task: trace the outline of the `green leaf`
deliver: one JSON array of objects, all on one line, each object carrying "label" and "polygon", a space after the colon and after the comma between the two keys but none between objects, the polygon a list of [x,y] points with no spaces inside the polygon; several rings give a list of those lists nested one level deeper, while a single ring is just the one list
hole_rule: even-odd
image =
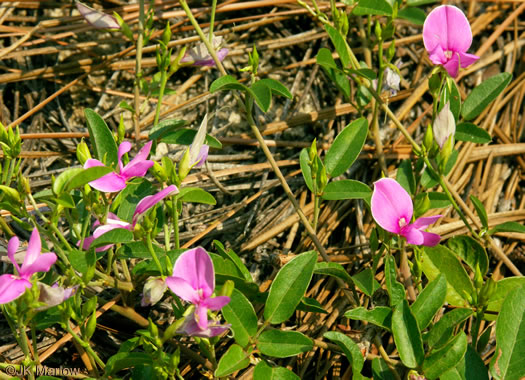
[{"label": "green leaf", "polygon": [[326,23],[325,28],[338,54],[342,64],[343,68],[350,68],[350,62],[349,47],[345,39],[338,30],[327,24]]},{"label": "green leaf", "polygon": [[234,289],[229,303],[221,309],[221,311],[226,321],[232,325],[231,327],[235,340],[240,346],[245,347],[249,344],[250,340],[257,332],[257,316],[251,303],[239,290]]},{"label": "green leaf", "polygon": [[332,69],[338,69],[338,67],[334,59],[333,58],[331,51],[326,48],[321,48],[318,53],[316,57],[316,61],[317,63],[325,68]]},{"label": "green leaf", "polygon": [[313,344],[312,340],[301,333],[295,331],[265,330],[260,336],[257,342],[257,347],[262,354],[273,357],[282,358],[294,356],[309,351],[313,348]]},{"label": "green leaf", "polygon": [[377,306],[370,310],[363,307],[358,307],[345,312],[344,316],[349,319],[366,321],[381,327],[391,332],[392,314],[392,309],[388,307],[382,306]]},{"label": "green leaf", "polygon": [[411,306],[411,310],[416,318],[420,330],[425,329],[430,323],[435,314],[442,306],[445,300],[447,288],[447,283],[444,275],[440,274],[437,278],[428,284],[425,288],[418,296],[415,302]]},{"label": "green leaf", "polygon": [[287,88],[280,82],[276,80],[270,78],[260,79],[259,83],[261,83],[268,87],[272,92],[272,93],[280,95],[289,99],[293,99],[293,96]]},{"label": "green leaf", "polygon": [[149,130],[149,140],[155,140],[161,138],[166,134],[174,131],[179,128],[183,127],[186,123],[186,120],[171,119],[167,119],[160,122]]},{"label": "green leaf", "polygon": [[440,380],[488,380],[488,371],[483,361],[475,350],[468,344],[467,350],[464,356],[456,366],[443,373],[440,377]]},{"label": "green leaf", "polygon": [[334,262],[326,262],[322,261],[324,262],[319,262],[315,264],[314,274],[328,275],[338,278],[353,286],[352,278],[341,264]]},{"label": "green leaf", "polygon": [[114,207],[118,206],[117,216],[122,220],[127,221],[131,221],[137,205],[145,196],[152,195],[154,190],[152,184],[144,178],[136,178],[131,181],[118,195],[112,205]]},{"label": "green leaf", "polygon": [[445,314],[430,330],[426,338],[426,343],[432,348],[439,348],[447,344],[452,336],[454,328],[472,315],[473,315],[473,311],[471,309],[457,308]]},{"label": "green leaf", "polygon": [[474,123],[464,122],[457,125],[455,135],[455,140],[462,141],[477,143],[482,144],[488,143],[492,141],[492,139],[489,133],[483,129],[476,126]]},{"label": "green leaf", "polygon": [[484,276],[487,273],[489,264],[487,253],[482,245],[471,237],[469,236],[461,235],[448,239],[447,246],[460,258],[469,265],[469,266],[475,273],[477,265]]},{"label": "green leaf", "polygon": [[347,179],[342,180],[329,182],[325,188],[323,193],[322,198],[326,200],[360,199],[364,199],[367,204],[369,204],[371,199],[372,191],[369,186],[359,181]]},{"label": "green leaf", "polygon": [[297,311],[298,310],[309,312],[320,313],[327,314],[328,313],[317,300],[313,298],[303,297],[301,301],[297,307]]},{"label": "green leaf", "polygon": [[472,202],[480,219],[481,224],[482,224],[485,229],[488,229],[488,218],[487,213],[483,204],[478,198],[473,195],[470,195],[470,199]]},{"label": "green leaf", "polygon": [[300,166],[303,177],[308,188],[311,192],[314,192],[314,188],[313,185],[311,168],[309,165],[309,160],[310,162],[308,149],[304,148],[301,150],[300,157]]},{"label": "green leaf", "polygon": [[315,264],[317,260],[317,252],[313,251],[309,251],[301,254],[294,258],[281,269],[272,283],[266,303],[264,313],[265,320],[273,324],[281,323],[287,320],[294,312],[297,306],[303,297],[312,277]]},{"label": "green leaf", "polygon": [[105,233],[94,240],[91,244],[90,248],[95,248],[103,246],[110,244],[123,243],[128,243],[133,241],[133,234],[130,230],[122,228],[116,228]]},{"label": "green leaf", "polygon": [[421,26],[423,25],[426,18],[426,14],[422,9],[414,7],[407,7],[398,11],[398,17],[409,21],[416,25]]},{"label": "green leaf", "polygon": [[525,233],[525,226],[519,223],[515,222],[505,222],[501,224],[496,226],[490,230],[489,229],[489,234],[494,234],[500,232],[508,232]]},{"label": "green leaf", "polygon": [[238,82],[235,78],[230,75],[225,75],[215,80],[210,86],[210,94],[220,90],[235,90],[246,91],[249,89],[245,86]]},{"label": "green leaf", "polygon": [[428,192],[424,193],[422,192],[418,194],[417,194],[415,198],[414,203],[416,203],[420,201],[425,195],[428,195],[428,197],[430,201],[430,209],[443,208],[445,208],[451,205],[451,203],[448,197],[445,193],[437,192]]},{"label": "green leaf", "polygon": [[376,357],[372,361],[372,379],[377,380],[394,380],[396,379],[392,373],[390,369],[384,360],[381,358]]},{"label": "green leaf", "polygon": [[368,121],[364,118],[360,118],[347,125],[336,138],[327,153],[324,161],[327,173],[332,177],[336,177],[344,173],[353,163],[357,158],[362,149],[368,133]]},{"label": "green leaf", "polygon": [[137,352],[119,352],[108,359],[105,369],[105,373],[108,375],[114,374],[124,369],[128,369],[140,365],[153,365],[153,360],[151,355],[145,353]]},{"label": "green leaf", "polygon": [[93,167],[86,169],[82,169],[82,171],[77,173],[72,176],[66,184],[64,190],[67,194],[72,190],[81,187],[90,182],[100,178],[109,173],[113,171],[110,167],[104,167],[98,166],[100,167]]},{"label": "green leaf", "polygon": [[260,81],[254,83],[251,87],[254,97],[255,101],[259,107],[263,112],[267,112],[269,110],[271,103],[272,93],[270,88]]},{"label": "green leaf", "polygon": [[352,277],[353,281],[358,288],[362,291],[368,296],[371,297],[376,290],[380,288],[380,284],[375,280],[374,275],[371,268],[368,268],[353,276]]},{"label": "green leaf", "polygon": [[392,16],[392,6],[385,0],[359,0],[358,6],[354,8],[352,14],[358,16],[371,15]]},{"label": "green leaf", "polygon": [[215,198],[208,192],[198,187],[182,187],[179,192],[176,196],[176,200],[177,199],[184,202],[206,204],[213,205],[217,204]]},{"label": "green leaf", "polygon": [[[52,186],[53,193],[58,196],[65,192],[66,192],[66,187],[68,183],[71,179],[86,170],[82,168],[72,168],[66,170],[59,175],[55,180]],[[2,186],[0,189],[5,192],[7,190]]]},{"label": "green leaf", "polygon": [[[118,161],[117,146],[110,130],[104,120],[94,111],[92,109],[86,108],[84,112],[86,118],[88,131],[89,133],[95,156],[98,160],[104,163],[108,166],[115,166]],[[103,161],[105,157],[106,161]]]},{"label": "green leaf", "polygon": [[492,77],[482,82],[479,86],[475,87],[466,99],[463,105],[462,115],[465,120],[472,120],[482,112],[505,88],[510,82],[512,78],[511,73],[503,72]]},{"label": "green leaf", "polygon": [[260,361],[255,367],[253,374],[253,380],[301,380],[298,376],[291,371],[283,367],[272,367],[264,361]]},{"label": "green leaf", "polygon": [[454,253],[449,249],[441,245],[433,247],[424,247],[422,266],[423,271],[430,281],[434,280],[440,273],[444,274],[447,280],[447,294],[446,299],[451,305],[458,306],[465,306],[469,303],[467,301],[471,294],[474,294],[474,288],[469,277],[461,263]]},{"label": "green leaf", "polygon": [[397,271],[396,270],[395,260],[392,255],[388,254],[385,258],[385,279],[387,288],[390,298],[390,305],[394,307],[400,302],[405,299],[405,288],[401,283],[396,280]]},{"label": "green leaf", "polygon": [[510,292],[503,303],[501,310],[496,323],[496,351],[490,364],[490,371],[494,378],[507,380],[522,379],[525,375],[525,368],[524,364],[525,350],[525,287],[519,287]]},{"label": "green leaf", "polygon": [[231,374],[239,370],[247,367],[250,363],[249,354],[244,352],[242,348],[236,344],[232,344],[220,359],[215,372],[215,377],[223,377]]},{"label": "green leaf", "polygon": [[226,250],[222,243],[214,239],[213,243],[217,249],[219,253],[223,258],[231,260],[243,275],[245,280],[253,282],[253,279],[250,272],[246,267],[243,262],[240,258],[232,249]]},{"label": "green leaf", "polygon": [[364,365],[364,359],[360,349],[356,343],[350,338],[344,334],[336,331],[330,331],[325,333],[324,333],[323,337],[330,340],[338,345],[344,353],[348,360],[351,364],[354,376],[361,373]]},{"label": "green leaf", "polygon": [[[490,297],[488,303],[487,310],[494,312],[499,312],[507,295],[513,290],[520,287],[525,287],[525,277],[510,277],[502,279],[496,282],[496,288],[494,292]],[[485,318],[492,320],[495,318],[489,314],[485,314]]]},{"label": "green leaf", "polygon": [[[197,133],[197,129],[180,128],[172,132],[168,132],[161,137],[160,141],[169,144],[175,144],[186,145],[188,146],[192,144],[195,136]],[[212,148],[221,149],[222,145],[219,140],[212,136],[208,134],[206,136],[205,143]]]},{"label": "green leaf", "polygon": [[411,160],[407,159],[401,162],[398,168],[396,178],[397,181],[408,193],[414,195],[416,187],[416,183],[414,173],[412,167]]},{"label": "green leaf", "polygon": [[348,72],[353,73],[362,77],[370,80],[374,80],[378,78],[377,77],[376,73],[372,69],[366,68],[362,68],[357,70],[347,69]]},{"label": "green leaf", "polygon": [[94,254],[90,255],[90,254],[80,250],[74,249],[68,252],[68,257],[71,264],[74,269],[80,273],[85,274],[88,270],[90,266],[94,266],[96,258]]},{"label": "green leaf", "polygon": [[424,355],[423,344],[420,331],[415,318],[411,311],[407,301],[404,300],[395,307],[392,318],[392,330],[395,343],[401,359],[404,365],[410,368],[415,368],[423,363]]},{"label": "green leaf", "polygon": [[57,204],[67,208],[75,208],[75,203],[71,195],[66,193],[64,193],[62,194],[56,198]]},{"label": "green leaf", "polygon": [[[438,183],[438,179],[432,175],[428,168],[426,168],[423,173],[421,177],[420,184],[425,188],[430,188],[436,186]],[[458,158],[459,153],[457,150],[453,150],[451,155],[449,158],[445,167],[444,175],[447,175],[453,168]]]},{"label": "green leaf", "polygon": [[131,242],[127,243],[121,247],[118,251],[118,257],[123,259],[140,258],[151,258],[151,254],[148,249],[144,242],[139,241],[137,242]]},{"label": "green leaf", "polygon": [[407,0],[407,5],[410,6],[416,6],[428,4],[434,3],[438,1],[439,0]]},{"label": "green leaf", "polygon": [[425,360],[423,364],[423,371],[426,377],[430,380],[436,379],[448,370],[453,368],[464,358],[468,345],[467,338],[464,332],[460,331],[458,335],[448,344],[440,350],[432,352]]}]

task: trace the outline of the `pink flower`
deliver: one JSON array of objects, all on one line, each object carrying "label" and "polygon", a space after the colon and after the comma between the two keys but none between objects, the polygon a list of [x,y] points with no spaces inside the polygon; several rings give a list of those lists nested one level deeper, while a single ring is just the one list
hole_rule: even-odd
[{"label": "pink flower", "polygon": [[472,44],[472,34],[469,22],[463,12],[458,7],[447,5],[443,5],[434,9],[426,18],[423,28],[423,38],[425,47],[429,54],[429,58],[434,64],[443,66],[452,77],[456,77],[460,66],[464,68],[470,65],[480,58],[466,52]]},{"label": "pink flower", "polygon": [[115,17],[94,9],[76,0],[76,6],[79,11],[86,21],[94,27],[100,29],[120,29],[120,26],[118,22]]},{"label": "pink flower", "polygon": [[410,223],[413,215],[413,204],[409,195],[399,183],[392,179],[388,178],[384,178],[374,182],[374,190],[371,200],[371,209],[373,217],[378,225],[387,231],[405,237],[409,244],[430,246],[434,246],[438,244],[440,240],[440,236],[423,230],[442,216],[441,215],[418,218],[414,223]]},{"label": "pink flower", "polygon": [[39,272],[47,272],[57,259],[57,256],[53,253],[47,253],[41,254],[41,240],[37,229],[35,228],[31,235],[23,263],[21,268],[15,259],[15,254],[19,246],[19,239],[15,236],[9,240],[7,250],[8,256],[15,267],[18,275],[5,274],[0,277],[0,304],[4,304],[14,300],[23,294],[27,288],[31,288],[32,284],[30,279],[33,274]]},{"label": "pink flower", "polygon": [[[108,213],[106,224],[101,225],[99,221],[95,222],[94,227],[98,227],[94,231],[93,236],[85,238],[82,248],[85,250],[89,249],[93,241],[104,234],[114,229],[121,228],[133,231],[141,216],[158,203],[167,197],[178,193],[179,191],[175,185],[170,185],[156,194],[144,197],[137,205],[133,215],[131,224],[122,220],[116,215],[112,213]],[[113,244],[108,245],[96,248],[97,253],[106,250],[113,246]]]},{"label": "pink flower", "polygon": [[208,338],[213,337],[219,335],[231,328],[231,324],[226,324],[222,325],[217,321],[213,320],[209,323],[205,329],[201,329],[197,323],[195,319],[195,315],[193,314],[187,316],[183,324],[177,331],[177,333],[192,336]]},{"label": "pink flower", "polygon": [[[151,166],[155,163],[151,160],[147,160],[152,145],[152,141],[148,142],[130,162],[124,167],[122,163],[122,156],[131,150],[132,144],[126,141],[121,143],[118,149],[118,157],[119,173],[110,173],[100,178],[89,183],[92,187],[100,191],[107,192],[116,192],[126,188],[126,181],[133,177],[143,177]],[[103,163],[95,159],[88,159],[84,165],[85,169],[98,166],[104,166]]]},{"label": "pink flower", "polygon": [[200,330],[207,330],[209,325],[207,316],[208,310],[219,310],[224,306],[230,302],[230,297],[225,296],[211,297],[215,287],[214,267],[211,258],[201,246],[184,252],[177,260],[174,266],[172,276],[166,278],[166,283],[173,292],[182,299],[195,305],[195,309],[194,318]]},{"label": "pink flower", "polygon": [[[206,66],[213,67],[216,63],[210,55],[204,43],[200,42],[198,45],[191,49],[189,49],[180,62],[190,64],[194,66]],[[212,37],[212,44],[215,49],[218,49],[217,56],[221,63],[230,51],[226,48],[219,49],[219,48],[222,43],[222,37]]]}]

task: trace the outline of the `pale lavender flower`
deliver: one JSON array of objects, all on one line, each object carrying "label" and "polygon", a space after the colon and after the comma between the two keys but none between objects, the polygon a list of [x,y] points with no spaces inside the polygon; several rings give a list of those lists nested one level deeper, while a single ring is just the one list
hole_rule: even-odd
[{"label": "pale lavender flower", "polygon": [[58,287],[58,282],[51,286],[40,282],[38,282],[39,292],[39,297],[38,301],[44,303],[45,305],[37,308],[36,311],[42,311],[48,309],[52,307],[60,304],[75,294],[79,285],[69,288]]},{"label": "pale lavender flower", "polygon": [[[96,180],[89,182],[90,186],[100,191],[107,192],[116,192],[125,188],[127,180],[133,177],[143,177],[147,172],[149,168],[153,166],[154,161],[147,159],[151,149],[152,141],[148,142],[130,162],[125,166],[123,166],[122,161],[123,155],[130,151],[132,146],[130,142],[125,141],[121,143],[118,149],[118,161],[119,173],[111,172]],[[104,164],[98,160],[94,159],[88,159],[84,165],[85,169],[98,166],[104,166]]]},{"label": "pale lavender flower", "polygon": [[441,215],[426,217],[420,217],[414,223],[410,223],[413,215],[413,204],[409,194],[395,179],[384,178],[374,182],[374,190],[371,200],[371,209],[372,215],[378,225],[389,232],[405,237],[408,244],[431,246],[437,245],[440,240],[440,236],[436,234],[424,231],[429,225],[440,219]]},{"label": "pale lavender flower", "polygon": [[195,319],[195,315],[190,313],[186,318],[183,324],[177,331],[177,333],[192,336],[207,338],[217,336],[221,334],[230,329],[231,324],[227,324],[221,325],[219,322],[214,320],[208,321],[207,327],[205,329],[201,329]]},{"label": "pale lavender flower", "polygon": [[454,116],[450,110],[450,102],[447,102],[443,107],[441,111],[437,114],[433,124],[433,134],[436,141],[441,149],[442,149],[445,144],[449,138],[455,134],[456,126]]},{"label": "pale lavender flower", "polygon": [[228,303],[230,302],[230,297],[224,296],[211,297],[215,288],[215,279],[213,263],[207,252],[201,246],[184,252],[177,260],[173,269],[173,276],[166,278],[166,282],[169,288],[178,296],[185,301],[190,302],[195,305],[195,310],[194,317],[200,331],[208,329],[208,310],[219,310]]},{"label": "pale lavender flower", "polygon": [[[188,50],[180,62],[183,63],[190,64],[194,66],[215,66],[216,63],[210,55],[207,49],[205,44],[201,42],[193,48]],[[217,51],[217,55],[218,59],[222,62],[227,55],[229,51],[227,48],[220,48],[222,41],[222,37],[215,37],[215,35],[212,39],[212,45]]]},{"label": "pale lavender flower", "polygon": [[141,301],[141,307],[151,306],[155,304],[162,299],[164,294],[167,289],[167,285],[162,278],[155,277],[151,277],[145,282],[143,290],[143,295]]},{"label": "pale lavender flower", "polygon": [[23,294],[27,288],[31,288],[32,284],[30,280],[31,276],[38,272],[47,272],[56,261],[58,257],[53,253],[41,253],[41,244],[40,235],[35,227],[31,235],[23,263],[21,267],[16,261],[14,256],[19,246],[19,239],[15,236],[9,240],[7,250],[8,256],[15,267],[17,275],[5,274],[0,277],[0,304],[4,304],[14,300]]},{"label": "pale lavender flower", "polygon": [[116,18],[103,12],[94,9],[76,0],[76,6],[78,10],[87,22],[96,28],[101,29],[109,29],[116,30],[121,28]]}]

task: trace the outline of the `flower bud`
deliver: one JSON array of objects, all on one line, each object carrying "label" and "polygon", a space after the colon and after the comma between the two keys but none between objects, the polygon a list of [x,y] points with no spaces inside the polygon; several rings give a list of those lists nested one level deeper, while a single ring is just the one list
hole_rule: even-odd
[{"label": "flower bud", "polygon": [[[441,149],[443,149],[445,143],[446,143],[450,136],[454,137],[456,126],[454,116],[450,110],[450,102],[447,102],[444,106],[441,111],[437,114],[433,124],[433,131],[436,141]],[[455,143],[452,141],[452,145]]]},{"label": "flower bud", "polygon": [[145,282],[143,290],[143,295],[141,301],[141,307],[151,306],[155,304],[161,300],[167,288],[165,281],[162,278],[151,277]]},{"label": "flower bud", "polygon": [[190,157],[190,151],[188,147],[179,163],[178,173],[181,181],[187,176],[191,168]]},{"label": "flower bud", "polygon": [[427,151],[429,151],[432,149],[433,143],[433,135],[432,128],[428,125],[424,136],[423,143],[423,144]]},{"label": "flower bud", "polygon": [[168,21],[162,34],[162,42],[167,46],[171,39],[171,35],[172,35],[170,27],[169,21]]},{"label": "flower bud", "polygon": [[156,179],[160,182],[166,182],[168,177],[166,171],[158,162],[154,161],[153,170],[153,174]]},{"label": "flower bud", "polygon": [[478,306],[482,307],[486,306],[488,302],[493,295],[496,290],[497,286],[496,282],[490,277],[485,283],[483,287],[480,292]]},{"label": "flower bud", "polygon": [[84,165],[87,160],[92,158],[88,147],[84,140],[82,139],[80,143],[77,145],[76,154],[77,158],[81,164],[82,165]]},{"label": "flower bud", "polygon": [[321,168],[319,175],[317,177],[317,190],[318,194],[316,195],[321,195],[328,182],[326,170],[325,166],[323,165]]}]

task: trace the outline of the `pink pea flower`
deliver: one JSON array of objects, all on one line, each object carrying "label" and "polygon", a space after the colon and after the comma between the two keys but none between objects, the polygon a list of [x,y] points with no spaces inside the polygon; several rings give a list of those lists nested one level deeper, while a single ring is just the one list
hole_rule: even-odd
[{"label": "pink pea flower", "polygon": [[[132,224],[121,220],[118,216],[112,213],[108,213],[106,224],[101,225],[99,221],[95,222],[94,227],[98,227],[94,231],[93,236],[85,238],[82,248],[85,250],[89,249],[93,241],[104,234],[114,229],[121,228],[133,231],[141,216],[147,212],[148,210],[167,197],[178,193],[179,191],[175,185],[170,185],[156,194],[144,197],[137,205],[132,218]],[[113,244],[108,245],[96,248],[97,253],[106,250],[113,246]]]},{"label": "pink pea flower", "polygon": [[423,30],[423,38],[425,47],[429,54],[429,58],[434,64],[443,66],[452,77],[456,77],[460,66],[464,68],[470,65],[480,58],[472,54],[466,53],[472,43],[472,34],[469,22],[463,12],[458,7],[447,5],[443,5],[434,9],[427,17],[424,23]]},{"label": "pink pea flower", "polygon": [[[90,186],[100,191],[107,192],[116,192],[126,188],[126,181],[133,177],[143,177],[149,169],[155,162],[147,159],[151,149],[152,141],[145,144],[133,160],[132,160],[124,167],[122,163],[122,156],[131,150],[132,144],[129,142],[125,141],[120,144],[118,151],[118,159],[119,173],[109,173],[96,180],[89,182]],[[98,166],[104,166],[104,164],[98,160],[94,159],[88,159],[84,165],[85,169]]]},{"label": "pink pea flower", "polygon": [[177,333],[192,336],[207,338],[213,337],[221,334],[230,329],[231,324],[226,324],[222,325],[217,321],[213,320],[209,321],[207,326],[205,329],[201,329],[195,319],[195,315],[193,314],[187,316],[183,324],[177,331]]},{"label": "pink pea flower", "polygon": [[371,200],[371,209],[373,217],[378,225],[387,231],[402,236],[406,238],[407,243],[417,245],[434,246],[438,244],[440,240],[440,236],[423,230],[440,218],[441,215],[426,217],[420,217],[414,223],[410,223],[413,215],[413,203],[407,191],[397,182],[393,179],[388,178],[384,178],[374,182],[374,190]]},{"label": "pink pea flower", "polygon": [[47,272],[56,261],[58,257],[53,253],[45,253],[41,254],[41,240],[37,229],[35,228],[31,235],[23,263],[21,268],[15,259],[15,254],[19,246],[19,239],[15,236],[9,240],[7,250],[8,256],[16,269],[17,275],[5,274],[0,277],[0,304],[4,304],[14,300],[23,294],[27,288],[31,288],[32,284],[30,279],[33,274],[39,272]]},{"label": "pink pea flower", "polygon": [[[204,43],[201,42],[193,48],[188,50],[180,62],[183,63],[190,64],[194,66],[206,66],[213,67],[216,63],[210,55]],[[218,59],[222,62],[227,55],[229,51],[227,48],[223,48],[219,49],[222,43],[222,37],[212,37],[212,44],[215,49],[218,49],[217,54]]]},{"label": "pink pea flower", "polygon": [[87,22],[97,29],[111,29],[116,30],[121,28],[116,18],[103,12],[94,9],[76,0],[76,6],[78,10]]},{"label": "pink pea flower", "polygon": [[224,306],[230,302],[230,297],[224,296],[211,297],[215,287],[215,279],[213,263],[207,252],[201,246],[184,252],[177,260],[174,266],[172,276],[166,278],[166,283],[173,292],[182,299],[195,305],[195,310],[194,317],[198,327],[201,330],[207,330],[209,325],[207,316],[208,310],[219,310]]}]

